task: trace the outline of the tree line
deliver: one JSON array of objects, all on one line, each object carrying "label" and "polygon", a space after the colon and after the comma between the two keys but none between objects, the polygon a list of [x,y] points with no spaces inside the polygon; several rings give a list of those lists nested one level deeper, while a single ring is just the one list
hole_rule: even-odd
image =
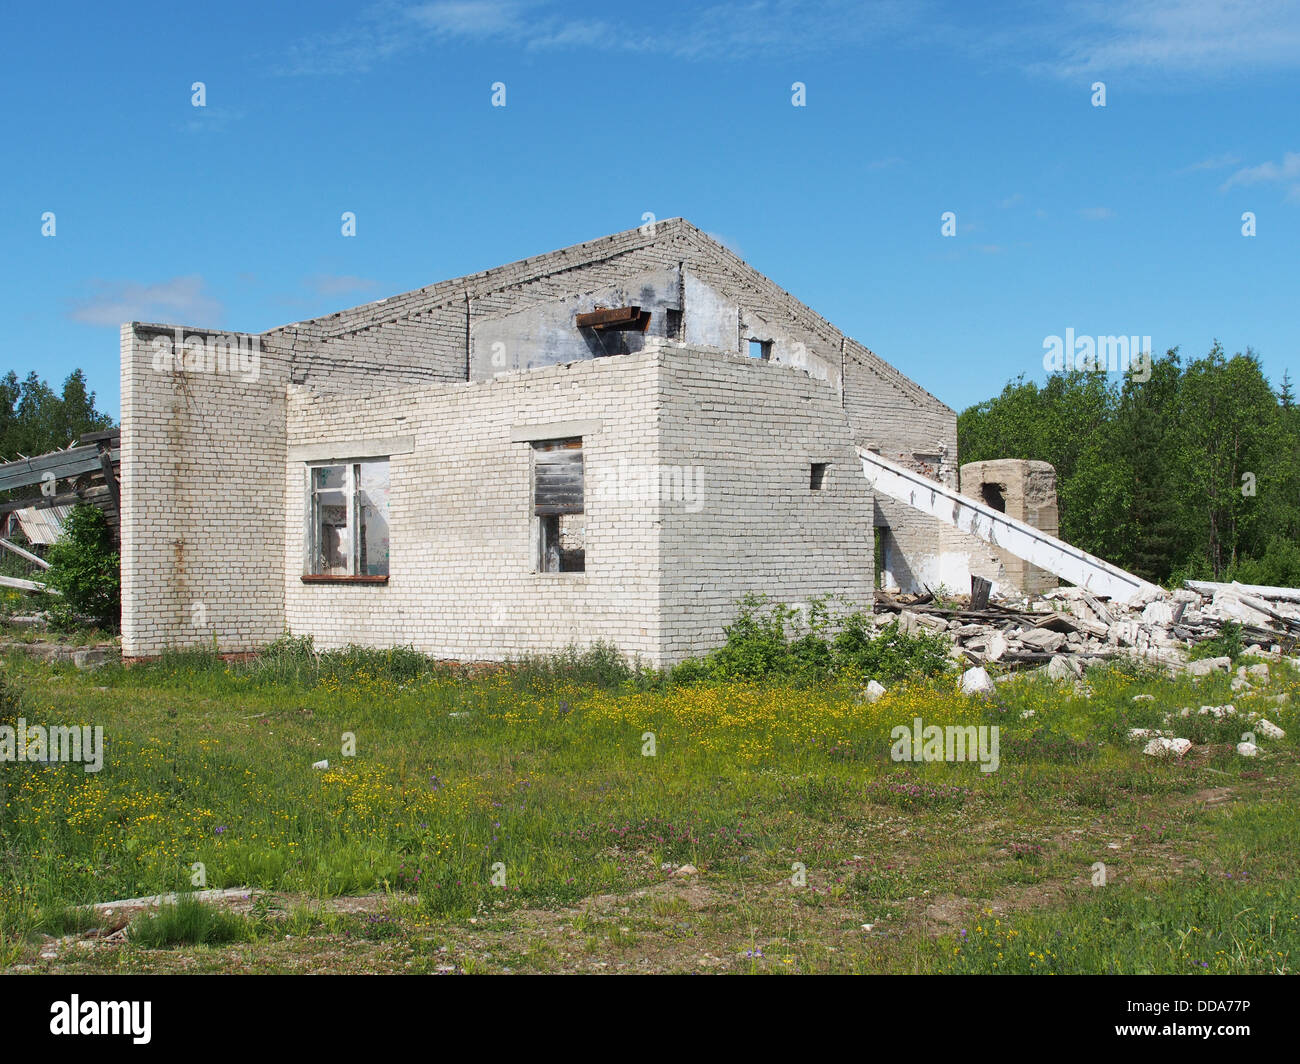
[{"label": "tree line", "polygon": [[1056,467],[1061,538],[1149,580],[1170,585],[1195,578],[1300,586],[1300,412],[1287,374],[1274,391],[1252,350],[1227,357],[1217,340],[1207,356],[1184,362],[1176,348],[1153,360],[1147,381],[1082,370],[1053,374],[1042,386],[1021,377],[1008,383],[998,396],[965,409],[957,418],[961,462],[1011,458],[1046,461]]},{"label": "tree line", "polygon": [[56,392],[33,371],[22,381],[12,369],[0,381],[0,461],[8,461],[23,456],[29,457],[66,447],[84,433],[106,430],[115,424],[113,416],[95,410],[95,392],[89,391],[83,370],[77,369],[63,381],[61,394]]}]

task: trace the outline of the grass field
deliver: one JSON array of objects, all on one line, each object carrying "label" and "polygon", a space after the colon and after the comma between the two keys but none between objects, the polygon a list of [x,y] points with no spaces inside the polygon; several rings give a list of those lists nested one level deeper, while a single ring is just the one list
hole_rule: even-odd
[{"label": "grass field", "polygon": [[[867,705],[854,684],[677,684],[626,670],[606,654],[471,675],[436,668],[408,650],[314,655],[293,644],[259,662],[233,665],[200,654],[88,673],[9,658],[0,723],[103,725],[107,753],[97,774],[75,764],[0,764],[0,971],[741,972],[1080,972],[1291,973],[1300,959],[1300,863],[1297,674],[1282,664],[1257,692],[1230,695],[1227,677],[1195,683],[1122,668],[1089,673],[1090,695],[1036,678],[1004,683],[987,703],[958,696],[951,678],[904,686]],[[1000,765],[891,761],[891,730],[920,716],[926,724],[999,726]],[[220,908],[186,902],[158,913],[87,912],[78,905],[195,888],[249,887]],[[1197,706],[1228,703],[1264,714],[1288,733],[1248,760],[1234,751],[1245,722],[1194,713]],[[1126,732],[1192,706],[1175,730],[1198,744],[1180,760],[1145,757]]]}]

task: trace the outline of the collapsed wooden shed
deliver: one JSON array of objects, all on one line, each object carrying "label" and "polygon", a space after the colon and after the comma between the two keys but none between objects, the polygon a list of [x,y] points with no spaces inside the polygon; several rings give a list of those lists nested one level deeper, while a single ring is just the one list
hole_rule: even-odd
[{"label": "collapsed wooden shed", "polygon": [[29,458],[23,457],[0,465],[0,547],[21,556],[39,568],[46,568],[45,560],[11,541],[14,530],[20,530],[30,546],[37,547],[47,546],[61,535],[64,522],[76,504],[85,503],[96,506],[104,512],[115,544],[120,543],[120,501],[118,471],[120,466],[120,429],[82,434],[76,443],[64,449]]}]

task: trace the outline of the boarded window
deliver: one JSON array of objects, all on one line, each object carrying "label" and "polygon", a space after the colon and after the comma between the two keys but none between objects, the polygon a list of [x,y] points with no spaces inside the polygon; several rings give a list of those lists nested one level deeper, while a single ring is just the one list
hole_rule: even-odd
[{"label": "boarded window", "polygon": [[534,442],[534,511],[536,515],[581,514],[584,510],[582,439]]},{"label": "boarded window", "polygon": [[388,576],[389,569],[389,463],[385,460],[310,466],[310,518],[307,572],[312,575],[345,577]]},{"label": "boarded window", "polygon": [[584,473],[581,437],[561,440],[534,442],[533,486],[534,529],[537,549],[536,566],[538,572],[585,572],[585,544]]}]

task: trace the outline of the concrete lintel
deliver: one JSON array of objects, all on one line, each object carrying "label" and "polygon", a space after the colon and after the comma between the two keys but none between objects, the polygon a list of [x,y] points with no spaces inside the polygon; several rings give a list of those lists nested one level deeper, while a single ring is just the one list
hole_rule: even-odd
[{"label": "concrete lintel", "polygon": [[543,440],[583,437],[596,433],[602,428],[601,420],[582,420],[532,425],[516,425],[511,427],[511,442],[531,442]]},{"label": "concrete lintel", "polygon": [[287,459],[292,462],[343,461],[358,459],[386,457],[414,452],[416,439],[412,436],[352,441],[335,441],[289,446]]}]

